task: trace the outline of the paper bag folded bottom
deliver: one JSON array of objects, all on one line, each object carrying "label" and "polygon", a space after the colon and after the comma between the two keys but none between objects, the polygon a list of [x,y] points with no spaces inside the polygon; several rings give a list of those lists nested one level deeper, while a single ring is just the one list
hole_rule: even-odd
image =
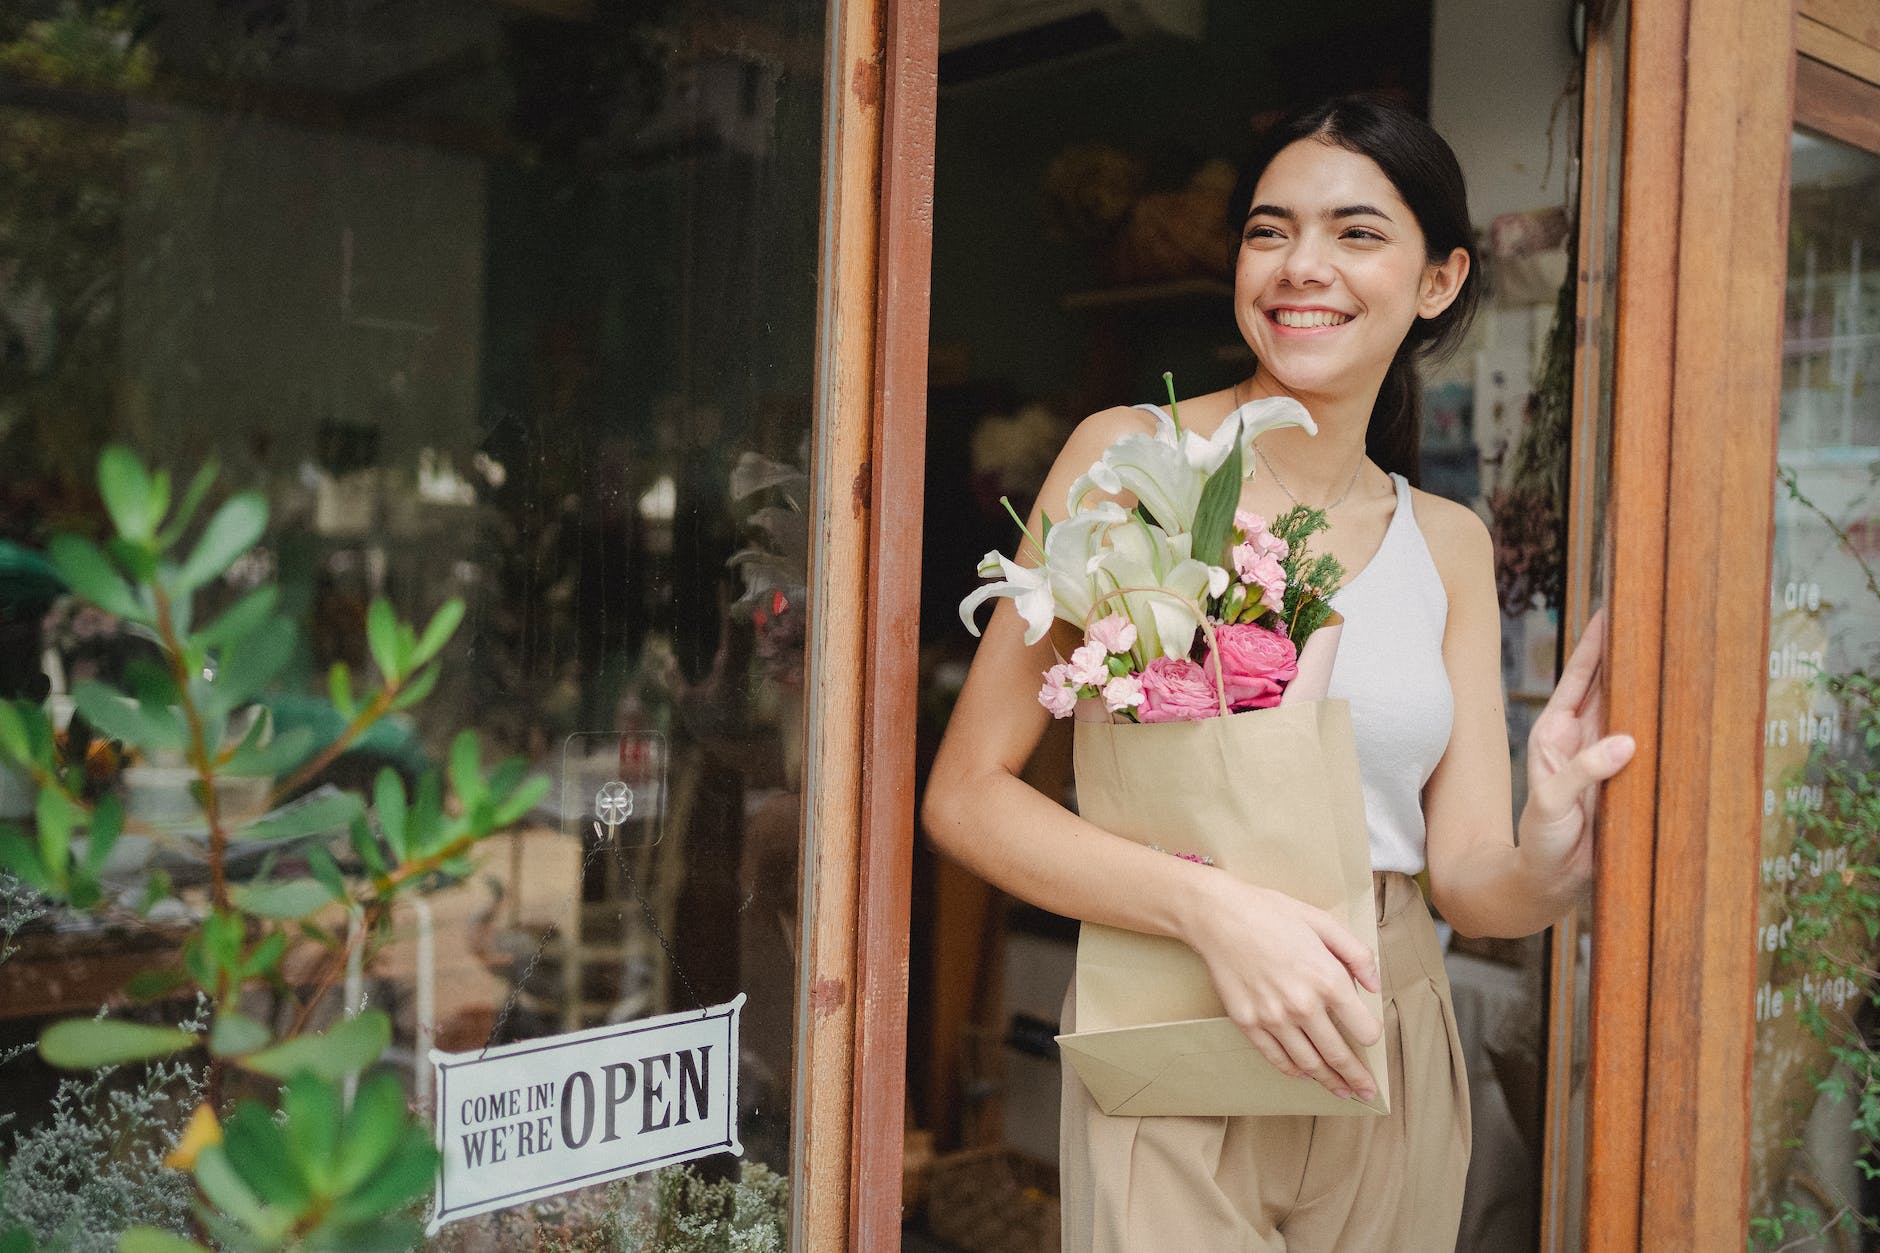
[{"label": "paper bag folded bottom", "polygon": [[1306,1115],[1352,1115],[1388,1113],[1388,1094],[1381,1088],[1387,1076],[1380,1075],[1380,1094],[1371,1101],[1338,1098],[1312,1079],[1287,1077],[1275,1071],[1232,1021],[1223,1017],[1076,1033],[1056,1036],[1065,1063],[1073,1067],[1103,1114],[1122,1116],[1161,1115],[1224,1116],[1289,1114]]}]

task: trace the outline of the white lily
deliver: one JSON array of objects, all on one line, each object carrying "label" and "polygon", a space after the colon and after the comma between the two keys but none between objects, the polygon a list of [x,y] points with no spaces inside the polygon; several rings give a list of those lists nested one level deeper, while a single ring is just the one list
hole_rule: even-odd
[{"label": "white lily", "polygon": [[976,589],[960,603],[961,620],[974,635],[980,634],[972,615],[987,599],[1010,596],[1027,627],[1024,639],[1028,646],[1042,639],[1056,617],[1083,629],[1098,596],[1097,569],[1106,551],[1104,533],[1130,516],[1117,503],[1106,501],[1071,515],[1064,522],[1053,524],[1043,542],[1043,563],[1036,567],[1023,566],[996,552],[988,552],[978,568],[982,577],[1000,579]]},{"label": "white lily", "polygon": [[1255,399],[1236,408],[1208,438],[1187,430],[1179,431],[1168,415],[1159,413],[1155,433],[1126,435],[1106,449],[1101,459],[1070,486],[1066,510],[1074,516],[1091,490],[1132,493],[1156,522],[1171,532],[1187,532],[1192,526],[1206,480],[1220,467],[1238,441],[1241,453],[1243,478],[1254,469],[1253,440],[1279,426],[1299,426],[1316,435],[1316,425],[1303,405],[1288,396]]},{"label": "white lily", "polygon": [[1190,556],[1191,537],[1185,533],[1170,534],[1160,527],[1132,517],[1129,525],[1116,527],[1109,533],[1109,547],[1098,559],[1111,591],[1125,589],[1118,598],[1138,632],[1137,650],[1145,662],[1159,656],[1185,656],[1191,647],[1213,578],[1211,566]]}]

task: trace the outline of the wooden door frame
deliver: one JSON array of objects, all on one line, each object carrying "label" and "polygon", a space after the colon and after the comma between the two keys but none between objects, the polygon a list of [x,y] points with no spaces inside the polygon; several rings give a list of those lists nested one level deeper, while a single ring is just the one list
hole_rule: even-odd
[{"label": "wooden door frame", "polygon": [[913,801],[913,726],[916,691],[938,17],[937,0],[830,0],[825,65],[825,107],[810,591],[814,607],[807,653],[806,766],[794,1091],[792,1248],[819,1250],[893,1248],[899,1241]]},{"label": "wooden door frame", "polygon": [[1606,603],[1612,607],[1605,686],[1609,723],[1638,737],[1636,764],[1605,790],[1599,824],[1589,1064],[1587,1248],[1741,1248],[1746,1234],[1759,787],[1767,613],[1744,609],[1740,588],[1768,585],[1786,257],[1787,171],[1797,20],[1790,0],[1633,0],[1627,89]]}]

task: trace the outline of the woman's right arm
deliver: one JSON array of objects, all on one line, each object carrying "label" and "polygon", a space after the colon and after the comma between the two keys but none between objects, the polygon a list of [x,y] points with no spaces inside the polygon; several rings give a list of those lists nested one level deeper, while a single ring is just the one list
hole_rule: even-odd
[{"label": "woman's right arm", "polygon": [[[1334,1019],[1366,1043],[1375,1039],[1380,1026],[1351,989],[1352,976],[1377,991],[1376,958],[1328,915],[1288,897],[1112,835],[1069,812],[1022,781],[1019,774],[1044,733],[1050,715],[1035,698],[1045,670],[1056,660],[1050,638],[1026,646],[1023,623],[1009,599],[1000,599],[981,641],[932,769],[921,816],[939,849],[1004,891],[1061,915],[1183,941],[1204,958],[1227,1012],[1271,1063],[1289,1074],[1308,1074],[1335,1092],[1371,1093],[1375,1086],[1334,1025]],[[1068,442],[1040,493],[1041,502],[1063,502],[1070,485],[1116,437],[1142,425],[1128,410],[1111,410],[1086,420]],[[1058,647],[1066,654],[1079,642],[1073,629],[1061,623]],[[1032,565],[1038,558],[1027,549],[1018,559]],[[1036,509],[1029,524],[1039,533]]]}]

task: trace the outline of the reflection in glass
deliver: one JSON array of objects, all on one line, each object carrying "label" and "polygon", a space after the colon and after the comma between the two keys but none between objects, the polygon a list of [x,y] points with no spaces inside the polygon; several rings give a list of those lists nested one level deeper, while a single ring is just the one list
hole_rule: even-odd
[{"label": "reflection in glass", "polygon": [[[788,1176],[808,534],[805,464],[811,426],[824,4],[801,0],[607,4],[584,0],[481,0],[345,6],[150,0],[134,10],[29,0],[0,14],[0,547],[29,555],[57,528],[98,529],[91,471],[101,446],[122,441],[182,477],[214,458],[226,488],[265,492],[274,521],[220,593],[275,579],[298,626],[295,662],[271,703],[277,723],[337,728],[324,679],[334,661],[365,672],[365,607],[381,594],[420,621],[451,596],[469,606],[434,696],[333,767],[347,785],[438,763],[457,728],[475,727],[491,759],[516,752],[557,783],[537,811],[493,841],[474,874],[436,898],[436,1047],[451,1051],[746,996],[741,1125],[748,1158]],[[0,1046],[32,1038],[43,1017],[93,1008],[113,993],[128,960],[168,960],[175,938],[145,922],[39,919],[0,969]],[[74,609],[56,587],[0,578],[0,698],[58,701],[80,678],[123,666],[127,648],[112,622]],[[393,1053],[413,1067],[421,957],[403,919],[364,970],[365,994],[399,1023]],[[0,1112],[43,1121],[56,1079],[28,1056],[5,1064]],[[513,1248],[588,1201],[487,1220]],[[176,864],[176,911],[202,907],[192,866]],[[254,1013],[285,1012],[306,989],[290,986]]]},{"label": "reflection in glass", "polygon": [[1790,246],[1784,340],[1764,745],[1750,1204],[1753,1244],[1778,1247],[1825,1227],[1880,1231],[1880,1199],[1870,1181],[1880,1129],[1872,1110],[1880,1079],[1875,1063],[1876,928],[1880,915],[1870,884],[1880,845],[1875,819],[1875,678],[1880,671],[1880,398],[1880,279],[1872,265],[1880,244],[1880,157],[1800,129],[1793,135]]}]

